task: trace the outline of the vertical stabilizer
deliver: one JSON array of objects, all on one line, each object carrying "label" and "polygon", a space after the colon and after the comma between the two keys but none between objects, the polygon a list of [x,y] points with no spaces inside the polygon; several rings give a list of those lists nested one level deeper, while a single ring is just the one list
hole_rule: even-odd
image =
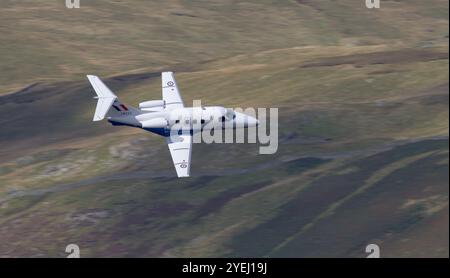
[{"label": "vertical stabilizer", "polygon": [[118,97],[96,76],[90,75],[86,75],[89,80],[97,95],[98,100],[94,116],[93,121],[98,121],[103,120],[105,116],[108,112],[114,102]]}]

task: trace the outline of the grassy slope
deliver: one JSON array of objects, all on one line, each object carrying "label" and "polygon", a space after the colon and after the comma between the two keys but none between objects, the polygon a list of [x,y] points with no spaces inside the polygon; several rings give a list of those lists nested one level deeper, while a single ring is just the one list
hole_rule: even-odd
[{"label": "grassy slope", "polygon": [[[424,253],[423,246],[441,246],[445,240],[428,236],[448,225],[448,82],[448,2],[435,0],[433,5],[408,1],[387,2],[378,12],[370,11],[350,0],[337,3],[326,1],[287,1],[211,2],[165,1],[156,5],[141,1],[84,3],[81,10],[66,10],[60,2],[2,1],[0,12],[1,50],[0,80],[2,132],[0,137],[2,161],[0,165],[0,256],[62,256],[65,245],[76,241],[86,256],[362,256],[365,244],[377,241],[386,256],[448,256],[448,249],[433,248]],[[157,99],[160,94],[160,80],[157,72],[162,69],[174,69],[185,100],[201,99],[202,103],[280,108],[280,148],[275,156],[259,156],[254,145],[194,145],[193,179],[175,180],[168,152],[161,138],[134,129],[110,127],[104,123],[90,124],[93,109],[92,92],[82,76],[88,72],[114,77],[106,81],[125,101],[134,104],[143,99]],[[418,247],[398,243],[395,239],[415,241]],[[20,92],[9,93],[36,82],[41,83]]]},{"label": "grassy slope", "polygon": [[16,1],[6,0],[1,2],[0,19],[0,31],[3,37],[0,46],[1,64],[0,93],[8,92],[39,80],[69,79],[82,79],[86,72],[95,72],[104,75],[140,69],[155,69],[176,64],[190,62],[196,63],[207,60],[272,49],[296,46],[395,44],[406,44],[414,46],[429,42],[445,44],[448,31],[446,24],[448,15],[448,2],[444,0],[434,0],[432,5],[427,3],[398,1],[385,3],[385,8],[375,12],[364,7],[363,1],[349,0],[336,2],[324,1],[248,1],[243,3],[235,1],[186,1],[172,0],[144,4],[142,0],[114,1],[101,0],[84,2],[81,10],[66,10],[62,1]]}]

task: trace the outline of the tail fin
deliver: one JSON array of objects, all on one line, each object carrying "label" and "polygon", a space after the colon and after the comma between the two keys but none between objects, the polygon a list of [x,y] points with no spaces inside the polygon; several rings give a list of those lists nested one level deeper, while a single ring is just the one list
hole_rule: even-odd
[{"label": "tail fin", "polygon": [[87,75],[87,77],[89,80],[97,95],[98,100],[94,116],[93,121],[98,121],[103,120],[106,115],[113,104],[117,98],[117,97],[97,76]]}]

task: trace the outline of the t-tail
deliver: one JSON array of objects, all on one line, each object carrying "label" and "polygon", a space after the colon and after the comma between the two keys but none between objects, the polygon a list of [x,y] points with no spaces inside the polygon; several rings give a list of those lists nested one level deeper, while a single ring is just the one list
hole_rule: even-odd
[{"label": "t-tail", "polygon": [[92,75],[86,75],[89,81],[96,92],[98,101],[93,119],[93,121],[102,121],[107,115],[109,121],[113,124],[121,124],[135,126],[139,126],[140,124],[135,118],[134,116],[141,114],[141,111],[135,108],[125,104],[121,102],[115,94],[103,83],[99,77]]}]

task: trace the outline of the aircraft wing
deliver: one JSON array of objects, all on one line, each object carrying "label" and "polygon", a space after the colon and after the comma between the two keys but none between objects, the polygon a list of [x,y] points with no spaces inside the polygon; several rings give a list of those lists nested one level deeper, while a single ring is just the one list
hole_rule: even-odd
[{"label": "aircraft wing", "polygon": [[180,135],[178,136],[167,137],[167,142],[173,162],[177,173],[178,177],[189,177],[190,172],[190,168],[192,145],[192,135]]},{"label": "aircraft wing", "polygon": [[165,99],[166,105],[166,109],[170,109],[169,110],[177,108],[183,108],[184,106],[181,96],[174,77],[173,72],[162,72],[162,97],[164,101]]}]

